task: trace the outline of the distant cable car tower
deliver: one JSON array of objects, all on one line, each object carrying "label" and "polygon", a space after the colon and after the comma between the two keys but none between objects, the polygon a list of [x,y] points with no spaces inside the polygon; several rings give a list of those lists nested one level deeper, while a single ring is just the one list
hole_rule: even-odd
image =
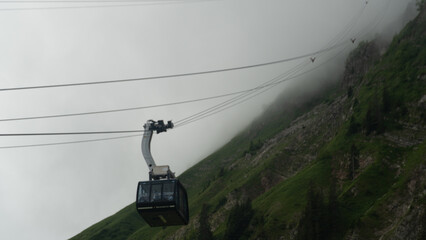
[{"label": "distant cable car tower", "polygon": [[162,119],[156,122],[152,120],[148,120],[144,126],[145,131],[143,135],[141,147],[143,156],[149,168],[149,181],[142,181],[138,183],[136,202],[136,207],[138,212],[151,227],[179,225],[186,225],[189,221],[189,211],[188,206],[187,193],[184,187],[175,176],[168,165],[158,166],[155,163],[151,154],[150,145],[154,131],[158,133],[164,132],[174,127],[173,123],[169,120],[166,125]]}]

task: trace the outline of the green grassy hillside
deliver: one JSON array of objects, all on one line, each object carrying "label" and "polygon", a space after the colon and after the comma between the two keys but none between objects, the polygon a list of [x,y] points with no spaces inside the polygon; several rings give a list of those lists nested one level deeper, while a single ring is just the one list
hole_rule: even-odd
[{"label": "green grassy hillside", "polygon": [[[374,42],[362,42],[348,58],[345,73],[340,85],[308,99],[292,95],[281,99],[280,104],[276,104],[267,118],[258,119],[255,123],[216,152],[183,173],[179,178],[188,190],[191,220],[189,225],[181,227],[149,228],[137,214],[133,203],[114,215],[90,227],[71,239],[206,239],[208,229],[215,239],[426,239],[426,189],[426,145],[425,141],[426,83],[426,14],[423,10],[419,16],[407,25],[394,39],[385,54],[381,55]],[[306,92],[299,92],[300,96],[306,96]]]}]

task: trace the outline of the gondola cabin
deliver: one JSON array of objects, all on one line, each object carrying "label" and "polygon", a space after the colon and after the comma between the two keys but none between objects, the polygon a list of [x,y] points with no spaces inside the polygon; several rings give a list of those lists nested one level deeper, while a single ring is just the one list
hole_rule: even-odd
[{"label": "gondola cabin", "polygon": [[182,225],[188,224],[189,218],[189,214],[187,196],[186,190],[177,179],[170,179],[168,180],[164,180],[142,181],[138,183],[136,205],[138,212],[151,227],[163,226]]}]

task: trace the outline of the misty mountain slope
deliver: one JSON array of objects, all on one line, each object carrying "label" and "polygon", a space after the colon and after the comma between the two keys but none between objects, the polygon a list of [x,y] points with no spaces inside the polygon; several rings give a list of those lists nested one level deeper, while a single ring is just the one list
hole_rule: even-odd
[{"label": "misty mountain slope", "polygon": [[[314,163],[299,173],[291,180],[282,182],[266,194],[254,200],[254,206],[265,212],[265,206],[270,206],[262,217],[266,222],[259,230],[261,238],[278,239],[280,235],[290,239],[412,239],[424,239],[426,226],[425,201],[426,172],[425,147],[425,104],[426,96],[425,71],[426,60],[425,13],[423,10],[420,15],[405,28],[394,40],[386,54],[376,61],[372,44],[362,44],[351,55],[347,62],[343,85],[347,89],[347,93],[336,98],[330,106],[339,103],[343,110],[338,116],[343,118],[342,124],[335,137],[321,148]],[[285,207],[292,203],[296,204],[293,209],[300,207],[300,202],[290,200],[293,194],[303,195],[300,191],[308,192],[307,204],[303,213],[291,215],[292,210]],[[375,65],[365,74],[360,74],[367,64],[375,61]],[[269,234],[277,231],[276,225],[281,225],[280,229],[289,229],[281,234]],[[311,193],[317,199],[308,199]],[[282,217],[290,214],[287,221]],[[299,193],[294,185],[299,186]]]},{"label": "misty mountain slope", "polygon": [[[224,167],[238,159],[245,159],[250,155],[254,155],[263,144],[265,140],[270,138],[285,128],[298,116],[312,108],[320,100],[317,96],[317,90],[305,90],[296,95],[287,95],[283,97],[289,102],[284,105],[280,104],[279,111],[274,107],[266,120],[260,119],[251,126],[250,130],[244,132],[233,139],[219,150],[183,173],[179,177],[180,181],[184,184],[188,192],[191,218],[202,209],[196,202],[203,201],[215,194],[213,198],[221,204],[226,199],[227,189],[221,194],[217,191],[207,190],[208,186],[217,184],[219,180],[226,183],[227,179],[223,179],[224,175],[232,176],[229,173],[235,164],[230,169]],[[156,228],[149,228],[135,210],[135,205],[131,204],[114,215],[92,226],[71,239],[140,239],[140,236],[145,236],[141,239],[150,239],[159,232],[174,232],[179,227],[170,227],[166,229]],[[306,95],[312,95],[311,99],[297,99],[306,97]],[[233,172],[234,177],[240,176],[235,172]],[[228,182],[226,186],[230,186]]]},{"label": "misty mountain slope", "polygon": [[352,52],[347,61],[344,75],[339,87],[303,101],[299,98],[286,99],[273,107],[274,113],[258,120],[248,129],[232,140],[221,149],[182,174],[180,179],[188,190],[191,220],[187,227],[149,228],[137,215],[133,204],[84,231],[72,239],[205,239],[207,228],[211,231],[215,239],[424,239],[426,235],[426,189],[426,142],[425,114],[426,110],[426,15],[424,8],[415,20],[409,23],[394,39],[386,52],[380,56],[380,49],[374,42],[362,43]]},{"label": "misty mountain slope", "polygon": [[[218,194],[217,191],[207,190],[208,187],[218,180],[226,183],[225,185],[230,186],[228,179],[222,178],[224,175],[231,176],[228,172],[234,167],[226,168],[226,166],[238,159],[242,160],[258,151],[266,139],[269,139],[284,129],[288,127],[292,120],[311,109],[318,103],[322,101],[318,94],[324,90],[319,89],[300,89],[296,87],[297,89],[292,88],[288,89],[288,94],[284,94],[282,101],[285,103],[271,108],[267,118],[263,118],[259,119],[252,125],[250,129],[237,136],[219,150],[189,169],[179,176],[180,181],[184,184],[188,192],[191,218],[199,213],[201,206],[196,203],[214,195],[214,198],[220,202],[226,199],[227,189],[222,194]],[[71,239],[128,239],[139,239],[140,236],[144,236],[143,239],[150,239],[159,232],[174,232],[178,227],[170,227],[166,229],[156,228],[151,228],[143,222],[135,210],[135,205],[131,204],[116,214],[92,226]],[[135,229],[133,224],[130,224],[134,218],[139,218],[139,227]],[[241,176],[234,171],[232,175],[237,178]],[[325,86],[324,89],[329,89],[329,86]],[[129,237],[133,232],[135,232],[133,236]],[[205,192],[210,194],[200,194]]]}]

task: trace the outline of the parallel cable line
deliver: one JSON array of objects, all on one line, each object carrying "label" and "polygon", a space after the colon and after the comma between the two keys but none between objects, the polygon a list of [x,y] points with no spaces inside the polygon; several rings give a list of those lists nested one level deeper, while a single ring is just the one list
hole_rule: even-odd
[{"label": "parallel cable line", "polygon": [[341,32],[337,34],[334,38],[332,38],[326,46],[326,47],[331,46],[340,41],[341,41],[347,37],[347,34],[349,34],[353,28],[354,27],[355,27],[360,19],[360,18],[364,12],[367,4],[364,4],[361,10],[358,14],[353,16],[351,20],[347,23]]},{"label": "parallel cable line", "polygon": [[75,113],[48,115],[38,116],[24,117],[8,118],[0,119],[0,122],[29,120],[42,119],[66,117],[78,116],[89,115],[100,114],[120,112],[154,108],[178,105],[209,100],[226,97],[242,93],[249,91],[252,91],[257,88],[252,89],[244,90],[235,92],[218,95],[202,98],[187,100],[160,104],[143,106],[126,108],[114,109],[109,110],[95,111]]},{"label": "parallel cable line", "polygon": [[[196,101],[209,99],[232,95],[242,93],[243,98],[247,96],[246,93],[250,94],[264,88],[269,87],[261,92],[240,101],[235,104],[231,103],[233,103],[241,99],[241,96],[238,96],[233,99],[224,102],[206,110],[201,111],[201,112],[185,118],[180,120],[176,122],[176,126],[179,127],[206,117],[217,113],[246,101],[270,89],[276,85],[283,82],[288,80],[300,76],[310,71],[308,71],[297,75],[291,76],[292,71],[299,71],[304,64],[300,64],[287,72],[282,74],[254,88],[248,90],[227,94],[216,96],[195,100],[191,100],[180,102],[166,104],[156,105],[155,106],[162,106],[178,104]],[[114,131],[92,132],[72,132],[50,133],[24,133],[4,134],[0,134],[0,136],[35,136],[58,135],[70,135],[93,134],[111,134],[120,133],[139,132],[143,132],[143,130],[132,130],[128,131]],[[125,111],[131,109],[137,109],[151,107],[155,107],[153,106],[148,106],[144,107],[132,108],[125,109],[102,111],[86,113],[70,114],[59,115],[51,116],[45,116],[26,118],[19,118],[19,120],[29,119],[43,118],[76,115],[92,114],[109,112],[120,111]],[[7,121],[18,120],[18,119],[4,119],[0,120],[1,121]],[[220,109],[221,107],[229,105],[229,103],[233,105],[227,107],[223,109]],[[311,71],[320,67],[319,65],[315,68],[310,70]],[[288,77],[284,77],[285,75],[289,75]],[[219,112],[215,110],[219,109]],[[338,55],[335,55],[333,58]],[[341,50],[339,54],[342,52]]]},{"label": "parallel cable line", "polygon": [[[113,139],[128,138],[132,137],[141,136],[141,134],[136,135],[130,135],[117,137],[96,139],[65,142],[46,143],[38,144],[20,145],[10,146],[6,146],[0,147],[0,149],[13,148],[33,147],[40,146],[47,146],[67,144],[78,143],[91,142],[109,140]],[[34,133],[12,134],[4,134],[0,135],[0,136],[4,135],[15,136],[24,136],[47,135],[60,135],[83,134],[101,134],[114,133],[137,132],[143,132],[143,130],[131,130],[129,131],[115,131],[93,132],[79,132],[57,133]],[[289,79],[281,79],[280,81],[276,81],[272,83],[269,83],[269,88],[265,89],[257,94],[251,96],[247,99],[243,99],[243,100],[225,108],[226,109],[221,109],[217,112],[210,113],[209,115],[203,116],[200,118],[181,122],[180,124],[175,127],[185,126],[183,125],[189,124],[195,121],[201,120],[201,119],[225,110],[248,100],[260,94],[269,90],[275,85],[287,80]],[[294,78],[300,76],[316,69],[338,55],[342,53],[346,48],[346,47],[340,51],[335,55],[324,62],[318,66],[314,68],[299,74],[289,77],[290,78]],[[343,45],[344,43],[338,44]],[[263,88],[258,89],[264,89]]]},{"label": "parallel cable line", "polygon": [[90,135],[107,134],[111,134],[132,133],[142,133],[145,131],[143,130],[120,130],[116,131],[98,131],[78,132],[47,132],[27,133],[0,133],[0,137],[13,137],[32,136],[48,136],[69,135]]},{"label": "parallel cable line", "polygon": [[[141,134],[135,134],[133,135],[128,135],[116,137],[102,138],[92,139],[86,140],[68,141],[62,142],[42,143],[36,144],[16,145],[4,146],[0,146],[0,149],[7,149],[24,148],[35,147],[54,146],[61,145],[76,144],[81,143],[96,142],[112,140],[117,139],[122,139],[126,138],[139,137],[143,135]],[[189,124],[195,121],[202,120],[200,119],[195,119],[197,120],[193,120],[190,122],[184,123],[180,125],[175,127],[175,128]],[[106,132],[92,132],[89,134],[99,134],[104,133]],[[321,66],[318,66],[313,69],[309,70],[310,71],[311,71],[320,67]],[[143,132],[143,130],[134,130],[137,132]],[[254,96],[251,97],[254,97],[261,93],[259,93]],[[125,131],[120,131],[118,132],[122,133]],[[279,85],[280,82],[275,83]],[[228,106],[228,108],[232,107],[234,106]],[[116,131],[114,131],[114,133],[119,133]],[[79,133],[83,134],[83,131]],[[298,75],[299,76],[303,74],[303,73]],[[202,118],[207,117],[209,116],[205,116]],[[295,76],[292,77],[297,77],[297,75]],[[338,52],[341,53],[342,51]],[[282,79],[281,82],[283,81]]]},{"label": "parallel cable line", "polygon": [[[110,140],[116,139],[136,137],[137,136],[141,136],[141,134],[135,135],[130,135],[115,137],[106,138],[102,138],[87,140],[70,141],[64,142],[43,143],[37,144],[18,145],[6,146],[0,146],[0,149],[23,148],[32,147],[51,146],[60,145],[80,143],[90,142],[94,142]],[[145,131],[143,130],[129,130],[125,131],[113,131],[91,132],[72,132],[40,133],[24,133],[0,134],[0,136],[40,136],[63,135],[74,135],[97,134],[111,134],[135,132],[141,133]],[[183,126],[202,119],[211,115],[210,115],[184,123],[176,126],[175,128]],[[278,84],[289,79],[283,79],[280,81],[273,84]],[[226,108],[226,109],[232,107],[235,105],[242,103],[240,102]],[[293,76],[293,78],[304,74],[304,73]],[[320,67],[318,66],[308,71],[311,71]],[[256,96],[261,93],[257,93]],[[221,111],[225,110],[224,108]],[[250,98],[254,97],[255,96],[250,97]],[[338,52],[341,53],[342,51]],[[274,85],[269,85],[272,86]]]},{"label": "parallel cable line", "polygon": [[137,134],[135,135],[128,135],[116,137],[102,138],[93,139],[83,140],[72,141],[58,142],[46,143],[34,144],[20,145],[0,146],[0,149],[4,149],[23,148],[33,147],[52,146],[60,145],[75,144],[80,143],[95,142],[111,140],[128,138],[137,137],[139,137],[143,135],[141,134]]},{"label": "parallel cable line", "polygon": [[[192,2],[196,3],[212,1],[220,1],[218,0],[180,0],[182,1],[176,0],[171,0],[169,1],[150,1],[143,3],[143,1],[113,1],[107,2],[106,0],[104,5],[89,5],[67,6],[56,6],[34,7],[28,7],[0,8],[0,11],[20,11],[43,10],[51,10],[72,9],[80,9],[103,8],[109,8],[124,7],[141,6],[156,5],[179,4],[183,4]],[[77,1],[76,3],[80,4],[84,4],[84,1]],[[120,4],[120,2],[128,2],[128,4]],[[8,3],[7,1],[3,3],[9,4],[13,4],[12,2]],[[67,2],[69,5],[72,2]],[[89,3],[96,3],[94,2],[86,2]],[[99,1],[98,4],[103,2]],[[27,3],[30,4],[30,2]],[[54,2],[57,3],[59,2]]]},{"label": "parallel cable line", "polygon": [[[224,94],[208,97],[189,100],[174,102],[169,103],[144,106],[125,108],[106,110],[75,113],[57,114],[38,116],[23,117],[7,118],[0,119],[0,122],[29,120],[42,119],[54,118],[67,117],[78,116],[89,115],[109,113],[138,110],[145,109],[161,107],[176,105],[189,103],[203,101],[220,98],[240,94],[249,93],[256,90],[267,87],[269,83],[264,83],[252,89],[245,90]],[[342,45],[340,43],[332,48]],[[331,50],[333,49],[328,49]]]},{"label": "parallel cable line", "polygon": [[[29,120],[44,119],[52,118],[67,117],[78,116],[99,114],[119,112],[154,108],[170,106],[177,105],[192,103],[227,97],[239,94],[245,94],[265,88],[271,86],[275,86],[276,84],[270,81],[277,79],[275,78],[255,87],[250,89],[244,90],[228,93],[207,97],[188,100],[167,103],[161,104],[142,106],[137,107],[123,108],[107,110],[98,111],[94,111],[75,113],[60,114],[48,115],[36,116],[26,117],[6,118],[0,119],[0,122],[15,121]],[[186,119],[182,119],[181,121]]]},{"label": "parallel cable line", "polygon": [[260,85],[254,88],[235,92],[229,93],[213,96],[208,97],[189,100],[175,102],[160,104],[144,106],[125,108],[113,109],[109,110],[95,111],[75,113],[57,114],[38,116],[24,117],[6,118],[0,119],[0,122],[13,121],[31,120],[40,119],[57,118],[62,117],[67,117],[78,116],[89,115],[109,113],[138,110],[145,109],[177,105],[203,101],[220,98],[240,94],[249,93],[269,86],[270,84],[268,82]]},{"label": "parallel cable line", "polygon": [[[283,77],[286,73],[280,75],[269,81],[273,83],[273,85],[262,91],[260,93],[252,92],[240,95],[227,101],[209,108],[197,113],[180,120],[175,123],[176,127],[180,127],[193,122],[197,121],[215,114],[230,108],[254,97],[260,94],[269,90],[274,86],[285,81],[295,78],[313,70],[318,68],[319,66],[300,74],[299,75]],[[364,11],[367,5],[364,5],[359,13],[352,18],[346,26],[343,31],[338,34],[327,43],[325,48],[329,48],[327,46],[333,45],[344,38],[348,34],[349,34],[353,27],[357,24],[360,17]],[[344,49],[335,55],[336,56],[344,51]],[[296,67],[288,72],[298,68]],[[242,97],[243,101],[239,101]],[[330,59],[325,62],[327,62],[332,59]],[[251,96],[251,94],[255,94]]]},{"label": "parallel cable line", "polygon": [[[272,79],[272,82],[260,88],[259,89],[248,94],[242,94],[241,97],[236,97],[226,102],[217,105],[212,107],[190,116],[176,122],[176,127],[180,127],[188,124],[205,118],[216,114],[239,104],[245,102],[254,97],[264,92],[285,81],[292,79],[291,75],[288,73],[284,73]],[[258,91],[262,89],[265,89],[259,93]],[[290,75],[289,77],[283,77],[286,75]]]},{"label": "parallel cable line", "polygon": [[[224,105],[224,107],[220,108],[215,108],[215,106],[208,109],[195,114],[178,121],[176,121],[175,128],[184,126],[190,123],[195,122],[223,111],[232,107],[240,104],[258,95],[271,89],[275,86],[286,81],[291,80],[318,69],[339,55],[343,53],[346,47],[339,51],[339,52],[317,66],[309,70],[285,78],[281,77],[283,74],[273,79],[279,78],[281,80],[276,81],[271,84],[267,88],[260,92],[246,98],[241,101],[237,102],[239,99],[234,101],[230,101],[229,104]],[[214,111],[210,111],[211,108]]]},{"label": "parallel cable line", "polygon": [[329,51],[342,45],[346,43],[342,42],[342,43],[320,50],[306,54],[294,57],[273,61],[243,66],[226,68],[213,70],[201,71],[185,73],[165,75],[147,77],[135,78],[124,79],[90,82],[69,83],[65,84],[44,85],[34,86],[18,87],[8,88],[0,88],[0,91],[11,91],[24,90],[37,89],[50,88],[69,87],[89,85],[105,84],[118,83],[140,81],[144,81],[169,78],[184,77],[200,75],[204,75],[216,73],[220,73],[233,71],[254,68],[282,63],[296,60],[308,57],[317,54]]},{"label": "parallel cable line", "polygon": [[253,91],[248,92],[240,94],[240,95],[228,100],[211,107],[206,109],[202,111],[177,121],[175,123],[176,126],[181,125],[188,121],[192,121],[194,119],[208,114],[224,107],[225,107],[230,104],[254,93],[260,89],[267,87],[276,85],[274,82],[281,76],[285,75],[290,74],[290,72],[303,66],[304,64],[305,63],[301,63],[293,68],[289,70],[289,71],[279,75],[279,76],[272,79],[259,85],[255,88],[253,88]]},{"label": "parallel cable line", "polygon": [[[363,38],[375,29],[380,23],[384,18],[386,15],[385,13],[387,12],[392,1],[393,0],[388,0],[384,9],[381,13],[380,15],[376,14],[374,19],[371,24],[367,25],[369,26],[369,29],[366,30],[364,29],[361,30],[356,34],[361,36],[358,37]],[[364,31],[364,32],[362,35],[361,32]]]},{"label": "parallel cable line", "polygon": [[[313,71],[319,68],[323,65],[327,63],[339,55],[343,53],[346,48],[345,46],[344,48],[334,55],[322,63],[315,67],[311,69],[295,75],[285,78],[280,77],[281,75],[273,79],[279,78],[282,79],[281,80],[273,82],[270,86],[262,91],[251,96],[241,101],[238,102],[234,101],[230,103],[234,103],[233,104],[217,110],[212,112],[206,112],[206,110],[200,112],[189,117],[187,117],[182,120],[177,121],[178,123],[175,128],[177,127],[181,127],[188,124],[195,122],[210,116],[226,110],[230,108],[240,104],[261,94],[269,90],[274,86],[286,81],[299,77],[305,74]],[[195,115],[202,113],[200,116],[193,118],[195,117],[191,117]],[[353,28],[353,24],[351,24],[352,26]]]}]

